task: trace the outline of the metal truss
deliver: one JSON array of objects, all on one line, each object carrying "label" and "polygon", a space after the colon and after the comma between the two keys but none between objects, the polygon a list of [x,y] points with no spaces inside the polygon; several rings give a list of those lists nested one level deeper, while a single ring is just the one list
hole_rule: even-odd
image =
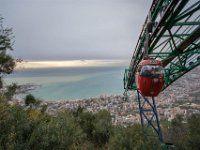
[{"label": "metal truss", "polygon": [[[160,60],[163,64],[165,71],[165,84],[163,90],[176,80],[189,71],[200,65],[200,0],[154,0],[149,11],[151,16],[152,26],[152,31],[150,35],[148,55],[151,57],[149,58]],[[125,93],[129,90],[136,90],[136,87],[134,75],[136,71],[136,67],[143,57],[144,54],[145,32],[147,25],[148,16],[147,16],[140,35],[135,49],[133,54],[129,68],[125,70],[124,77],[124,85]]]},{"label": "metal truss", "polygon": [[[163,138],[158,115],[156,106],[154,97],[149,98],[145,97],[142,96],[138,90],[137,91],[137,97],[139,108],[141,123],[145,136],[145,137],[150,136],[158,136],[161,143],[163,143]],[[153,134],[154,135],[149,135],[149,133]],[[151,130],[151,132],[148,131]]]},{"label": "metal truss", "polygon": [[[145,135],[153,134],[158,137],[160,141],[162,146],[166,148],[173,147],[173,145],[168,144],[164,143],[162,133],[160,126],[159,120],[154,97],[150,98],[143,97],[137,89],[134,76],[138,65],[146,53],[145,47],[146,43],[144,42],[148,41],[147,54],[151,59],[156,59],[162,61],[165,72],[165,83],[163,89],[164,90],[171,84],[185,74],[196,67],[200,65],[200,0],[153,0],[151,7],[145,21],[137,43],[130,62],[129,68],[125,69],[124,78],[123,77],[125,93],[123,94],[128,95],[129,91],[137,90],[137,96],[139,108],[140,112],[141,124],[144,130]],[[146,36],[147,31],[150,31],[150,35]]]},{"label": "metal truss", "polygon": [[166,143],[164,142],[161,128],[159,118],[155,101],[155,98],[153,97],[145,97],[140,94],[139,90],[137,90],[137,97],[139,109],[141,123],[141,127],[142,126],[145,138],[152,137],[158,137],[162,148],[168,150],[166,149],[171,149],[175,147],[172,143]]}]

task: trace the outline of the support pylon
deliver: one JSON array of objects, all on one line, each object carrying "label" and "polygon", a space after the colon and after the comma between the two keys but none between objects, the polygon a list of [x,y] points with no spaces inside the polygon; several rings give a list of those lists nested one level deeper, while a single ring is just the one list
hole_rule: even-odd
[{"label": "support pylon", "polygon": [[160,143],[163,143],[163,137],[160,125],[160,123],[158,115],[156,106],[154,97],[149,98],[145,97],[140,94],[139,90],[137,90],[137,96],[139,107],[140,117],[141,121],[141,125],[143,129],[144,133],[144,134],[147,138],[150,129],[153,129],[153,132],[154,136],[158,136]]}]

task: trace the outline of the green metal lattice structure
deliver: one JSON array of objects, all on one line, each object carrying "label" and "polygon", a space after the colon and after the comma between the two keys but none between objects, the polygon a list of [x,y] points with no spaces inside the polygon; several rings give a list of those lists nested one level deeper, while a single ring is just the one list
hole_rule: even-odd
[{"label": "green metal lattice structure", "polygon": [[[152,27],[152,31],[149,37],[148,55],[150,58],[160,60],[163,64],[165,72],[165,84],[163,90],[183,75],[196,67],[200,64],[200,0],[154,0],[150,8],[149,13],[151,17]],[[125,69],[124,78],[124,83],[125,95],[129,91],[133,90],[137,90],[134,76],[136,71],[137,66],[142,59],[144,55],[144,49],[146,34],[145,36],[148,20],[148,16],[147,16],[133,54],[129,68]]]}]

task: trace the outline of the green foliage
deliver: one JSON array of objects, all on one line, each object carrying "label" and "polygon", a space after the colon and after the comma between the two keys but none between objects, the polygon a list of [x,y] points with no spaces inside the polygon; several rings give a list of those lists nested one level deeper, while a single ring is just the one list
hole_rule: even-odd
[{"label": "green foliage", "polygon": [[109,112],[108,111],[102,110],[103,111],[99,111],[96,115],[95,113],[94,126],[94,128],[92,133],[93,137],[93,141],[95,144],[96,145],[101,147],[102,146],[109,142],[109,140],[111,133],[111,117]]},{"label": "green foliage", "polygon": [[28,94],[25,98],[25,102],[26,106],[31,106],[35,105],[35,106],[39,105],[41,101],[35,98],[32,94]]},{"label": "green foliage", "polygon": [[31,104],[34,104],[36,101],[35,97],[31,94],[28,94],[25,98],[25,103],[27,106]]},{"label": "green foliage", "polygon": [[187,123],[188,130],[188,134],[186,138],[187,138],[186,141],[186,146],[188,150],[199,150],[200,148],[200,139],[199,141],[200,137],[200,116],[197,114],[192,114],[191,116],[187,118],[188,125]]},{"label": "green foliage", "polygon": [[[2,79],[4,75],[12,73],[14,69],[15,65],[15,61],[13,57],[8,54],[8,50],[12,50],[12,42],[13,38],[14,38],[12,33],[12,29],[6,28],[3,27],[3,19],[0,15],[0,89],[3,88],[3,83]],[[5,95],[8,101],[9,100],[10,100],[14,94],[16,89],[15,86],[16,85],[10,85],[12,86],[8,87],[7,92],[6,91]],[[4,93],[0,93],[2,97],[3,94]]]},{"label": "green foliage", "polygon": [[83,110],[79,109],[75,112],[79,114],[80,115],[75,116],[77,123],[78,123],[85,134],[87,138],[87,140],[91,141],[89,142],[93,141],[93,135],[94,125],[94,121],[95,117],[94,114],[87,112],[83,112]]},{"label": "green foliage", "polygon": [[184,123],[184,119],[183,116],[179,115],[173,120],[172,121],[172,127],[171,131],[174,133],[172,139],[173,137],[172,141],[176,142],[177,140],[177,145],[179,142],[181,147],[183,144],[184,142],[185,144],[185,134],[186,136],[188,131],[187,128],[186,123]]},{"label": "green foliage", "polygon": [[74,126],[75,121],[73,117],[67,112],[64,113],[59,115],[59,117],[53,118],[55,117],[50,117],[46,120],[47,119],[43,119],[37,124],[37,128],[32,132],[29,144],[32,149],[73,149],[78,145],[81,140],[82,136],[82,133],[79,127],[78,126]]},{"label": "green foliage", "polygon": [[0,51],[0,61],[1,59],[0,67],[0,71],[1,75],[6,74],[8,74],[12,73],[15,66],[15,62],[13,58],[11,58],[13,57],[5,53],[7,52],[4,51]]},{"label": "green foliage", "polygon": [[[0,15],[0,61],[1,59],[0,64],[0,80],[2,80],[2,76],[5,74],[9,74],[12,73],[15,66],[15,61],[13,57],[9,55],[8,55],[7,51],[10,50],[12,50],[12,39],[14,38],[12,34],[12,29],[6,28],[3,27],[3,19]],[[2,81],[0,81],[1,85],[0,88],[2,88]]]},{"label": "green foliage", "polygon": [[32,124],[29,120],[29,116],[28,116],[27,112],[23,111],[22,107],[18,106],[10,106],[6,103],[2,101],[0,103],[0,115],[1,113],[0,122],[0,127],[1,131],[0,138],[0,149],[27,149],[27,144],[26,144],[29,139],[30,134],[32,130]]},{"label": "green foliage", "polygon": [[7,100],[11,100],[13,97],[15,93],[16,95],[16,91],[18,87],[16,83],[14,83],[10,85],[7,87],[7,91],[4,93],[4,97],[5,96]]},{"label": "green foliage", "polygon": [[114,133],[110,141],[109,148],[111,150],[144,150],[142,149],[149,150],[154,149],[158,150],[160,149],[160,145],[157,139],[157,137],[148,137],[148,140],[146,139],[145,138],[143,131],[140,125],[139,124],[135,124],[127,127],[118,126],[114,128]]},{"label": "green foliage", "polygon": [[[0,127],[1,131],[0,138],[0,149],[15,149],[19,150],[26,149],[31,149],[35,150],[40,149],[46,150],[50,149],[55,150],[59,149],[82,150],[144,150],[161,149],[159,142],[157,137],[148,137],[148,141],[144,136],[140,124],[131,125],[126,127],[120,126],[113,126],[111,123],[111,118],[109,112],[103,110],[97,113],[90,113],[79,107],[77,110],[61,112],[56,116],[51,116],[34,108],[25,110],[24,107],[15,105],[9,105],[2,96],[0,98]],[[173,134],[173,141],[177,150],[195,150],[199,149],[200,141],[199,143],[200,133],[200,116],[193,114],[185,120],[180,116],[174,119],[171,124],[165,123]],[[165,129],[165,126],[161,126]]]},{"label": "green foliage", "polygon": [[76,111],[73,112],[73,114],[77,123],[78,123],[86,136],[87,140],[95,147],[101,147],[105,145],[109,142],[109,140],[111,133],[111,117],[108,111],[103,110],[95,114],[93,114],[89,112],[84,112],[82,108],[79,107]]},{"label": "green foliage", "polygon": [[181,115],[177,115],[175,119],[173,119],[171,123],[168,123],[167,128],[165,126],[164,130],[165,136],[164,134],[165,140],[166,141],[172,143],[175,145],[175,149],[178,150],[199,150],[200,148],[200,118],[199,114],[193,114],[184,119],[185,118]]},{"label": "green foliage", "polygon": [[136,126],[130,126],[126,128],[120,126],[115,128],[114,133],[115,133],[111,139],[110,144],[110,149],[113,150],[128,150],[132,149],[141,148],[142,144],[143,143],[139,143],[144,141],[140,140],[142,139],[140,132],[141,130]]}]

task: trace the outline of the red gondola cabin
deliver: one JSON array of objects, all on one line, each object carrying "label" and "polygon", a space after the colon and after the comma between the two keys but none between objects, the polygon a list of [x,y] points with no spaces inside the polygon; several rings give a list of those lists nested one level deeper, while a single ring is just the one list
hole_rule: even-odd
[{"label": "red gondola cabin", "polygon": [[137,71],[135,75],[136,83],[138,89],[143,96],[157,96],[161,91],[163,87],[164,83],[164,70],[160,61],[156,60],[146,59],[145,61],[145,59],[141,61],[138,66]]}]

